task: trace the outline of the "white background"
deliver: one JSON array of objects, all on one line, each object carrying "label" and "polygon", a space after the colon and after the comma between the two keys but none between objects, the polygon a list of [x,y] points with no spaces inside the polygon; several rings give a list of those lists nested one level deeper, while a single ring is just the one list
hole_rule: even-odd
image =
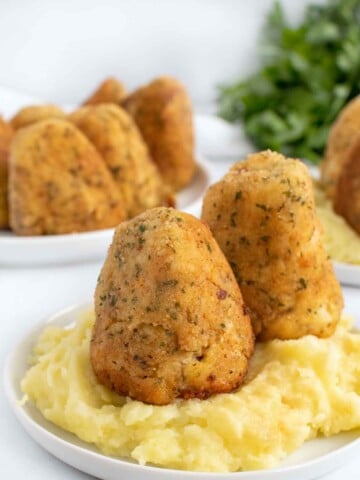
[{"label": "white background", "polygon": [[[0,86],[10,87],[45,100],[64,103],[75,103],[86,97],[91,89],[107,75],[117,75],[130,89],[160,74],[171,74],[181,79],[187,86],[198,109],[208,108],[216,96],[216,85],[253,70],[256,64],[255,39],[271,0],[143,0],[111,1],[79,0],[47,1],[43,0],[21,1],[0,0]],[[26,269],[0,267],[0,316],[1,322],[0,367],[2,372],[6,355],[14,344],[31,325],[40,319],[64,307],[91,298],[101,263],[79,265]],[[1,386],[0,397],[0,479],[72,479],[90,478],[53,458],[34,443],[17,423],[5,401]],[[332,480],[359,478],[360,464],[358,460],[325,478]],[[293,20],[306,2],[291,0],[285,2]],[[358,290],[347,290],[348,300],[360,311]],[[219,175],[227,166],[217,166]]]},{"label": "white background", "polygon": [[[116,75],[131,89],[161,74],[171,74],[185,82],[196,104],[205,104],[216,97],[215,88],[218,84],[243,75],[255,68],[258,31],[273,0],[66,0],[59,1],[41,0],[0,0],[0,85],[15,88],[47,100],[65,103],[76,103],[85,97],[91,89],[107,75]],[[291,19],[295,20],[304,7],[305,1],[283,0]]]}]

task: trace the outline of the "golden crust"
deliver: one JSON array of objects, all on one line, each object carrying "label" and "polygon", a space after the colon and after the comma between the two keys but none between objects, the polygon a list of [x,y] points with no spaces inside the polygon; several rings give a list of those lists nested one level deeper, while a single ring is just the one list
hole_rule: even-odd
[{"label": "golden crust", "polygon": [[245,162],[237,162],[220,182],[210,187],[204,198],[202,219],[208,222],[215,237],[233,269],[243,295],[245,303],[249,307],[255,333],[261,341],[276,338],[285,339],[298,338],[309,333],[323,338],[332,334],[340,317],[343,304],[341,289],[334,275],[331,263],[324,249],[321,228],[316,215],[311,179],[307,169],[300,161],[288,159],[277,153],[267,151],[250,155]]},{"label": "golden crust", "polygon": [[0,116],[0,228],[7,228],[9,223],[8,212],[8,158],[11,142],[13,135],[13,131],[10,124],[6,122]]},{"label": "golden crust", "polygon": [[110,103],[119,104],[126,96],[126,91],[125,86],[114,77],[110,77],[105,79],[92,94],[90,97],[83,102],[83,105],[95,105],[103,103]]},{"label": "golden crust", "polygon": [[191,102],[183,85],[176,80],[169,77],[162,77],[137,90],[122,103],[126,109],[135,120],[149,148],[152,159],[158,166],[161,174],[165,181],[176,191],[187,185],[191,180],[195,172],[193,127]]},{"label": "golden crust", "polygon": [[169,188],[164,184],[156,167],[150,159],[148,150],[136,126],[129,115],[117,105],[111,104],[101,104],[93,106],[82,107],[69,116],[70,120],[86,135],[102,156],[114,179],[119,191],[123,197],[128,217],[132,217],[147,209],[163,205],[174,205],[174,198]]},{"label": "golden crust", "polygon": [[21,109],[11,120],[11,124],[14,130],[18,130],[19,129],[30,125],[37,122],[50,118],[54,118],[65,119],[65,113],[58,106],[51,104],[46,105],[42,105],[28,106]]},{"label": "golden crust", "polygon": [[339,214],[343,216],[352,228],[360,234],[360,129],[357,138],[353,143],[347,154],[335,188],[334,203],[334,210]]},{"label": "golden crust", "polygon": [[160,405],[170,403],[176,398],[205,398],[214,393],[232,391],[243,381],[248,365],[248,360],[253,351],[254,341],[250,320],[246,313],[240,292],[232,271],[207,226],[193,216],[163,207],[150,210],[129,221],[118,226],[101,273],[95,294],[95,306],[96,318],[90,350],[91,364],[100,382],[118,393],[146,402]]},{"label": "golden crust", "polygon": [[92,230],[113,227],[125,218],[125,214],[122,203],[112,179],[101,157],[85,136],[70,123],[60,119],[51,119],[36,123],[17,132],[11,146],[9,176],[9,186],[10,224],[15,233],[23,235],[57,234]]},{"label": "golden crust", "polygon": [[324,158],[320,166],[321,170],[321,181],[331,199],[334,195],[337,181],[350,150],[353,144],[356,140],[360,132],[360,95],[349,102],[341,112],[332,127],[330,131]]}]

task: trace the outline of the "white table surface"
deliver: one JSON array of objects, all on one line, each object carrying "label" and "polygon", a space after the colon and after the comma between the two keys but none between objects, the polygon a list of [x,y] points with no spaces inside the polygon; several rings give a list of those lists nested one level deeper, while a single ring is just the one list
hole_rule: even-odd
[{"label": "white table surface", "polygon": [[[75,265],[29,268],[4,268],[0,266],[0,314],[1,324],[0,367],[3,372],[5,359],[14,344],[34,323],[63,308],[88,299],[92,297],[97,277],[101,266],[101,262]],[[30,480],[49,479],[53,480],[74,479],[86,479],[90,477],[70,467],[53,457],[36,444],[24,431],[11,412],[3,393],[3,386],[1,382],[0,401],[0,479],[13,480]],[[359,456],[336,471],[322,478],[327,480],[360,479],[360,451]],[[344,293],[347,311],[355,315],[360,326],[360,289],[352,288],[345,288]],[[228,168],[228,164],[213,164],[219,177]]]}]

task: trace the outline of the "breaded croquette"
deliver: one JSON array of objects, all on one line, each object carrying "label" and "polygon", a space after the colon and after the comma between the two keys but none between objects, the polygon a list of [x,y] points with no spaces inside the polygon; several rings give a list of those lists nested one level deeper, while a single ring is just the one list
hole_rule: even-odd
[{"label": "breaded croquette", "polygon": [[57,234],[92,230],[113,227],[126,217],[122,202],[112,178],[99,154],[95,148],[81,132],[69,122],[58,119],[48,119],[18,130],[11,144],[9,172],[9,188],[10,224],[16,234],[25,235]]},{"label": "breaded croquette", "polygon": [[28,106],[21,109],[11,120],[11,124],[14,130],[17,130],[24,127],[28,126],[32,124],[46,119],[53,118],[65,119],[65,113],[58,106],[51,104],[41,105]]},{"label": "breaded croquette", "polygon": [[96,318],[90,349],[90,358],[95,374],[100,382],[118,393],[145,402],[160,405],[167,404],[178,398],[205,398],[214,393],[229,392],[238,387],[243,380],[248,368],[248,360],[253,351],[254,342],[250,319],[246,312],[240,291],[232,271],[207,226],[193,216],[168,208],[161,207],[147,211],[133,219],[118,226],[100,275],[95,295],[95,306]]},{"label": "breaded croquette", "polygon": [[104,103],[110,103],[119,104],[124,99],[126,95],[126,91],[125,86],[114,77],[109,77],[103,81],[91,96],[83,102],[83,105],[94,105]]},{"label": "breaded croquette", "polygon": [[343,304],[340,286],[334,275],[331,263],[326,254],[323,243],[322,230],[316,215],[311,179],[307,167],[300,161],[286,158],[275,152],[265,151],[248,156],[246,161],[236,163],[221,181],[210,187],[204,198],[202,219],[209,223],[212,232],[233,269],[251,317],[255,333],[261,341],[275,338],[292,339],[311,334],[321,337],[326,337],[332,334],[340,317]]},{"label": "breaded croquette", "polygon": [[0,116],[0,228],[7,228],[9,223],[8,216],[8,158],[13,131],[9,123],[5,122]]},{"label": "breaded croquette", "polygon": [[360,95],[349,102],[341,112],[332,127],[330,131],[324,158],[320,165],[321,171],[321,184],[325,187],[327,195],[332,199],[336,188],[336,184],[350,150],[353,144],[357,139],[360,133]]},{"label": "breaded croquette", "polygon": [[113,104],[103,104],[91,106],[82,107],[68,117],[88,138],[102,156],[114,179],[123,197],[128,219],[149,208],[160,206],[173,206],[175,201],[169,187],[164,184],[156,167],[150,159],[148,150],[132,118],[122,109],[118,106]]},{"label": "breaded croquette", "polygon": [[192,112],[191,103],[184,86],[175,79],[168,77],[162,77],[155,80],[148,85],[137,90],[124,100],[123,104],[134,119],[149,148],[152,159],[158,166],[163,179],[176,191],[187,185],[191,180],[195,172],[196,166],[194,156],[194,146]]},{"label": "breaded croquette", "polygon": [[360,129],[356,140],[350,149],[347,154],[336,185],[334,198],[333,201],[334,210],[345,218],[349,225],[360,235]]}]

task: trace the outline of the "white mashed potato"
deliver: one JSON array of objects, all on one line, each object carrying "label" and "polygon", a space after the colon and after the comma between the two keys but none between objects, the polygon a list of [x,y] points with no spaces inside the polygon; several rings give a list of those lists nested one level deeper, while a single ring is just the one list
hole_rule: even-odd
[{"label": "white mashed potato", "polygon": [[168,406],[153,406],[118,396],[99,384],[93,374],[89,360],[89,344],[94,317],[92,313],[85,315],[72,330],[48,326],[40,337],[33,353],[32,364],[21,383],[22,390],[28,399],[33,402],[46,418],[85,441],[95,444],[105,454],[132,458],[142,464],[151,463],[166,467],[190,470],[220,472],[257,469],[273,467],[307,440],[319,435],[330,435],[360,427],[360,334],[351,330],[351,320],[343,319],[332,338],[322,340],[312,336],[286,341],[276,340],[257,345],[246,384],[235,393],[217,395],[205,400],[180,400]]},{"label": "white mashed potato", "polygon": [[327,197],[324,191],[315,183],[315,188],[316,210],[324,229],[325,236],[324,241],[326,249],[331,258],[341,262],[360,265],[360,236],[350,227],[342,216],[336,214],[333,209],[331,202]]}]

